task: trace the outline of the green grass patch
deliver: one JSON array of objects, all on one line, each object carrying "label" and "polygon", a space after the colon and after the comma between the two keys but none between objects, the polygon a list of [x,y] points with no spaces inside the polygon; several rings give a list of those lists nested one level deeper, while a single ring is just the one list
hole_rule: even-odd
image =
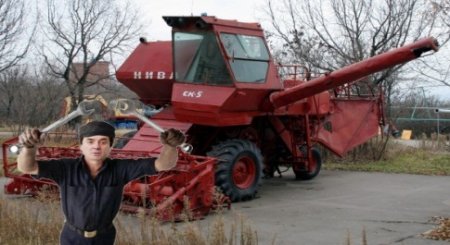
[{"label": "green grass patch", "polygon": [[374,172],[401,173],[427,175],[450,175],[450,152],[436,152],[420,149],[408,149],[410,150],[397,151],[394,153],[388,153],[389,157],[379,161],[367,160],[356,161],[336,160],[332,160],[324,164],[324,169],[333,170],[361,171]]}]

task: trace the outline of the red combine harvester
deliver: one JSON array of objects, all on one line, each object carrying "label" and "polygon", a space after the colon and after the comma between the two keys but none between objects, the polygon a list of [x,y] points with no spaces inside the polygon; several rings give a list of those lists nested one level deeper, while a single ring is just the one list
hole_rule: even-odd
[{"label": "red combine harvester", "polygon": [[[150,118],[163,128],[178,128],[187,134],[187,142],[193,146],[191,154],[180,153],[181,158],[176,169],[159,175],[132,182],[125,189],[123,209],[134,210],[139,206],[152,207],[162,211],[165,207],[172,207],[175,214],[180,211],[187,197],[189,205],[199,215],[205,215],[214,204],[212,196],[215,183],[233,202],[252,199],[260,186],[263,175],[272,176],[280,165],[291,166],[297,179],[308,180],[317,176],[321,167],[321,155],[315,145],[320,144],[340,157],[350,150],[376,136],[384,122],[382,89],[378,86],[372,87],[360,80],[374,73],[418,58],[425,52],[439,49],[435,39],[427,38],[370,58],[316,78],[294,72],[283,78],[269,51],[260,24],[223,20],[208,16],[195,17],[163,17],[167,24],[172,27],[172,41],[147,42],[143,40],[116,73],[118,80],[137,94],[143,104],[159,107],[162,111]],[[148,125],[143,125],[137,131],[131,132],[117,142],[114,156],[135,157],[158,154],[161,147],[158,138],[159,132]],[[12,180],[5,188],[6,193],[22,193],[37,189],[45,183],[12,173],[16,165],[7,162],[5,157],[5,172]],[[41,148],[40,157],[52,157],[73,156],[79,153],[73,148]],[[13,143],[13,139],[4,145],[4,155],[8,144]],[[164,218],[168,215],[161,211]]]}]

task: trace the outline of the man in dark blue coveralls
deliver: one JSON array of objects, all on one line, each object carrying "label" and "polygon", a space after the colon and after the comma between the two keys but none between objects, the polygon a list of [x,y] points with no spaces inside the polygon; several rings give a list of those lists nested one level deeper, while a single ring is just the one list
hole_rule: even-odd
[{"label": "man in dark blue coveralls", "polygon": [[172,128],[160,134],[160,138],[163,148],[158,158],[130,159],[112,159],[108,158],[115,135],[115,128],[106,122],[98,121],[93,121],[79,128],[80,149],[83,155],[75,159],[60,159],[41,161],[36,160],[37,146],[42,143],[39,130],[35,128],[26,130],[19,137],[19,142],[24,146],[17,159],[18,168],[21,172],[34,175],[38,178],[45,178],[54,180],[59,185],[63,212],[65,216],[65,222],[60,239],[62,245],[89,244],[99,244],[103,245],[114,244],[116,232],[112,222],[119,210],[124,185],[131,180],[138,178],[144,175],[153,175],[159,171],[168,170],[174,167],[178,159],[177,147],[184,142],[186,136],[180,131]]}]

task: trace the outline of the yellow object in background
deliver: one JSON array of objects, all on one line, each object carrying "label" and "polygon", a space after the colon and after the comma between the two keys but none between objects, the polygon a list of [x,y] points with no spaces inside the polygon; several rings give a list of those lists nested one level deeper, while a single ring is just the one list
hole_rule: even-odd
[{"label": "yellow object in background", "polygon": [[[64,103],[62,107],[62,111],[61,112],[62,116],[64,116],[72,112],[71,107],[72,98],[69,96],[64,99]],[[84,99],[87,100],[96,100],[100,101],[103,106],[107,107],[108,104],[106,100],[100,95],[84,95]]]},{"label": "yellow object in background", "polygon": [[410,140],[412,135],[412,130],[403,130],[402,132],[401,139],[406,140]]}]

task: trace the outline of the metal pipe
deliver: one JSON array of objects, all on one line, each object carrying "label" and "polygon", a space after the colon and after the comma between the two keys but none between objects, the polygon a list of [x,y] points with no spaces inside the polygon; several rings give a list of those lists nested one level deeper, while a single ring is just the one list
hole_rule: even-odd
[{"label": "metal pipe", "polygon": [[437,113],[450,113],[450,109],[444,109],[436,108],[435,111]]},{"label": "metal pipe", "polygon": [[411,44],[400,47],[347,66],[320,77],[311,80],[288,89],[281,91],[272,93],[270,96],[270,100],[274,108],[278,108],[295,102],[322,92],[357,80],[369,75],[397,65],[402,64],[420,57],[422,53],[432,50],[437,51],[439,46],[437,40],[431,37],[429,38],[421,39]]}]

